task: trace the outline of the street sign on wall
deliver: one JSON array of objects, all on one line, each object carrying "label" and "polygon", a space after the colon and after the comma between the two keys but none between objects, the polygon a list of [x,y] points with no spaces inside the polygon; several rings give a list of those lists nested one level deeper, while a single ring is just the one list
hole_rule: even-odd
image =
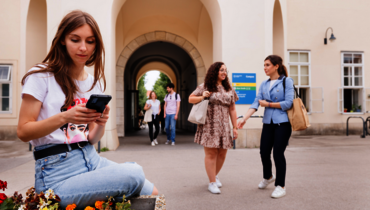
[{"label": "street sign on wall", "polygon": [[254,73],[232,73],[232,85],[236,92],[239,98],[239,100],[234,104],[251,104],[254,102],[256,95],[256,74]]}]

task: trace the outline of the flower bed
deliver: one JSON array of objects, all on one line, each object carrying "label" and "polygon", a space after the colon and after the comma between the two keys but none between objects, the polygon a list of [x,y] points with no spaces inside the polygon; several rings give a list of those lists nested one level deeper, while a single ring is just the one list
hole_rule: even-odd
[{"label": "flower bed", "polygon": [[[17,192],[14,193],[13,196],[7,196],[3,193],[0,193],[0,210],[63,210],[60,206],[60,199],[58,195],[56,195],[52,189],[50,189],[44,193],[36,194],[34,186],[26,192],[26,199],[23,200],[22,195]],[[85,207],[85,210],[131,210],[131,200],[126,200],[124,195],[123,202],[118,202],[114,203],[113,197],[109,197],[106,201],[96,201],[94,207],[89,206]],[[155,210],[165,210],[166,208],[165,200],[164,195],[159,196],[141,196],[137,198],[133,198],[132,200],[135,201],[136,210],[139,210],[141,207],[140,202],[150,199],[155,198]],[[0,190],[6,191],[4,190],[7,189],[7,181],[0,181]],[[76,208],[76,204],[71,204],[66,207],[66,210],[73,210]],[[153,208],[149,209],[152,210]]]}]

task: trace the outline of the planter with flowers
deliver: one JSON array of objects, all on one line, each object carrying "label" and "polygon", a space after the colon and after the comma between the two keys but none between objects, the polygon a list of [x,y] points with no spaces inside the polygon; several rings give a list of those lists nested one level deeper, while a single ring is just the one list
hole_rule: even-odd
[{"label": "planter with flowers", "polygon": [[[17,192],[14,193],[13,196],[6,196],[5,193],[0,193],[0,210],[61,210],[64,209],[60,207],[60,202],[61,200],[58,195],[55,194],[52,189],[50,189],[44,193],[36,194],[34,186],[26,192],[26,197],[27,198],[23,199],[22,195]],[[137,210],[165,210],[166,208],[164,196],[141,196],[127,201],[123,196],[123,202],[114,202],[113,197],[108,198],[107,201],[95,201],[95,208],[90,206],[85,207],[84,210],[130,210],[131,208]],[[5,191],[7,188],[7,182],[0,180],[0,190]],[[71,204],[66,207],[66,210],[73,210],[77,207],[75,204]],[[153,203],[153,198],[154,200],[154,206]]]}]

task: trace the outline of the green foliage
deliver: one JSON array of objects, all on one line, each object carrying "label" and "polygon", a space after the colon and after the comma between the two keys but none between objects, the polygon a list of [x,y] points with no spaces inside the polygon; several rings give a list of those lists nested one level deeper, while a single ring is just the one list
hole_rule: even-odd
[{"label": "green foliage", "polygon": [[171,83],[170,79],[164,74],[162,73],[160,73],[159,77],[155,83],[153,87],[153,89],[157,94],[157,99],[162,103],[164,102],[164,98],[167,93],[166,86],[169,83]]},{"label": "green foliage", "polygon": [[99,151],[104,152],[105,152],[110,150],[106,147],[104,147]]},{"label": "green foliage", "polygon": [[8,198],[4,200],[3,203],[0,204],[0,210],[13,210],[14,206],[13,200],[12,198]]},{"label": "green foliage", "polygon": [[146,74],[145,74],[139,79],[138,88],[139,105],[139,107],[142,109],[142,111],[145,105],[146,99],[147,101],[147,97],[146,95],[147,91],[145,87],[145,82]]},{"label": "green foliage", "polygon": [[123,198],[123,202],[119,203],[117,201],[116,206],[116,210],[131,210],[131,205],[130,201],[126,201],[125,196],[124,194]]}]

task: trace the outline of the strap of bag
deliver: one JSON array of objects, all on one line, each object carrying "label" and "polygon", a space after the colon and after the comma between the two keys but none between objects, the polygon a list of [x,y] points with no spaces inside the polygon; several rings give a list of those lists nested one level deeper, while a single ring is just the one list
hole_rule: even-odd
[{"label": "strap of bag", "polygon": [[[286,85],[284,84],[286,84],[285,80],[286,82],[286,77],[284,77],[283,80],[284,96],[285,96],[285,89]],[[293,83],[293,87],[294,89],[296,94],[296,98],[300,98],[300,96],[297,91],[297,90],[294,85]]]}]

